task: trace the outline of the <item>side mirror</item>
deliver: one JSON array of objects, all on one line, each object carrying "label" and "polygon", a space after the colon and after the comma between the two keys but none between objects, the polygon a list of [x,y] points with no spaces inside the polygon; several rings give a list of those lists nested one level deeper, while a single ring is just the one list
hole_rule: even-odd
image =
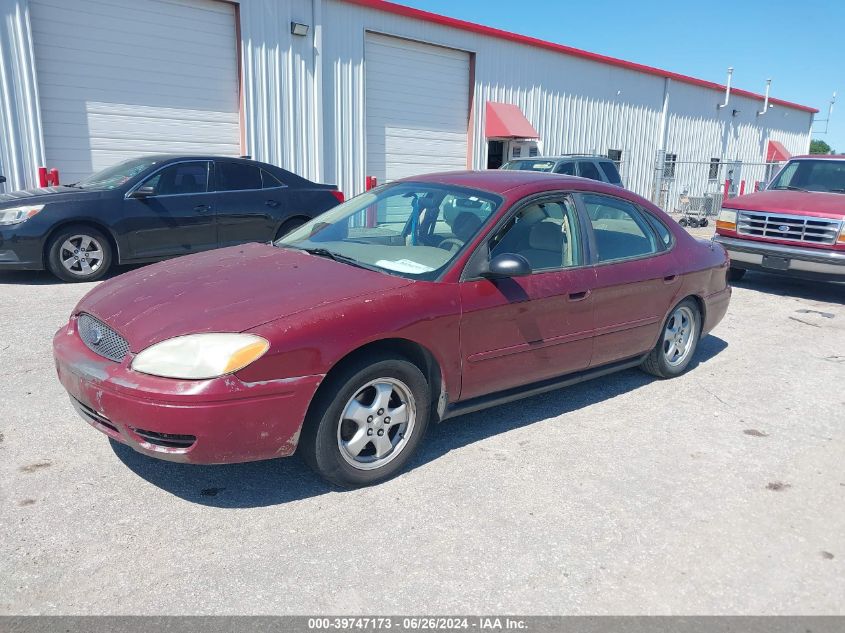
[{"label": "side mirror", "polygon": [[2,175],[0,175],[0,184],[2,184],[6,182],[6,177]]},{"label": "side mirror", "polygon": [[523,256],[518,254],[508,253],[503,253],[494,257],[489,262],[486,270],[481,273],[483,277],[491,278],[525,276],[531,274],[532,270],[529,261]]},{"label": "side mirror", "polygon": [[131,198],[142,200],[155,195],[155,188],[151,186],[141,186],[132,192],[129,196]]}]

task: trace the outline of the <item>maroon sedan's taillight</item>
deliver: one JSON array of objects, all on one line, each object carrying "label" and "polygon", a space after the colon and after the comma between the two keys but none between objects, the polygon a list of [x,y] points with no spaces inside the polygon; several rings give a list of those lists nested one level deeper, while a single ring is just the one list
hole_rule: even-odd
[{"label": "maroon sedan's taillight", "polygon": [[331,193],[338,201],[340,203],[344,203],[345,199],[344,193],[338,190],[332,190]]}]

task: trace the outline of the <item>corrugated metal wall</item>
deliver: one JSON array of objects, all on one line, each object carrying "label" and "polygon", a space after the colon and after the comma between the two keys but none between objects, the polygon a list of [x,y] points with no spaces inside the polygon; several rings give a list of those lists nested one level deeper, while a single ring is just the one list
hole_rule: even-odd
[{"label": "corrugated metal wall", "polygon": [[44,161],[44,150],[39,111],[30,19],[27,2],[23,0],[0,0],[0,173],[6,176],[8,182],[4,185],[0,184],[0,191],[20,189],[35,186],[37,169]]},{"label": "corrugated metal wall", "polygon": [[[629,187],[646,196],[652,193],[656,152],[660,147],[664,78],[358,6],[338,0],[242,0],[238,3],[240,19],[245,151],[258,159],[277,164],[310,178],[336,183],[349,195],[363,191],[366,174],[365,85],[364,34],[369,31],[418,40],[475,53],[474,108],[469,125],[471,166],[485,168],[484,103],[489,100],[518,104],[541,135],[545,154],[623,150],[623,174]],[[779,140],[792,152],[805,152],[809,144],[810,113],[778,106],[759,118],[754,113],[763,105],[757,100],[733,96],[730,109],[716,110],[722,96],[716,91],[672,80],[669,86],[669,115],[666,128],[667,150],[678,155],[679,160],[706,160],[718,156],[750,162],[762,161],[768,139]],[[3,137],[0,141],[0,160],[14,187],[32,183],[43,155],[26,0],[0,0],[3,99],[0,108]],[[289,30],[292,20],[311,26],[307,37],[293,36]]]},{"label": "corrugated metal wall", "polygon": [[[665,79],[572,56],[348,4],[340,0],[322,0],[324,33],[324,124],[327,179],[339,183],[348,194],[362,191],[366,174],[364,115],[364,32],[371,31],[461,49],[475,54],[474,110],[470,124],[472,167],[486,167],[486,140],[484,136],[484,103],[489,100],[518,104],[541,136],[545,154],[623,150],[623,175],[629,188],[647,197],[653,192],[655,159],[660,142]],[[762,162],[768,139],[778,140],[795,154],[808,149],[811,114],[782,107],[773,108],[766,116],[755,116],[763,102],[744,97],[732,97],[731,107],[720,110],[716,107],[724,98],[719,92],[673,80],[669,85],[669,108],[666,134],[668,151],[678,154],[678,160],[707,160],[716,156],[748,162]],[[741,110],[736,118],[731,115],[733,108]]]},{"label": "corrugated metal wall", "polygon": [[663,78],[638,74],[586,60],[531,48],[518,44],[477,37],[476,96],[476,116],[473,124],[475,144],[474,166],[482,169],[486,164],[486,141],[484,134],[483,104],[488,101],[513,103],[519,106],[540,134],[545,155],[567,153],[606,153],[608,149],[623,150],[623,176],[628,187],[641,193],[647,189],[651,181],[653,158],[657,145],[660,112],[663,95]]},{"label": "corrugated metal wall", "polygon": [[757,115],[764,104],[760,101],[742,96],[732,95],[728,106],[719,110],[718,105],[724,102],[724,93],[674,81],[670,89],[670,109],[667,151],[677,154],[679,161],[707,161],[711,158],[739,159],[748,162],[761,162],[765,159],[766,147],[769,140],[779,141],[793,154],[807,153],[809,147],[810,113],[779,106],[772,106],[765,115]]},{"label": "corrugated metal wall", "polygon": [[[244,114],[245,152],[255,159],[282,166],[305,177],[319,180],[322,176],[319,163],[318,140],[314,132],[317,127],[314,80],[314,45],[315,19],[312,0],[242,0],[239,6],[242,49],[242,70],[244,97]],[[293,36],[289,30],[292,21],[310,25],[308,36]]]}]

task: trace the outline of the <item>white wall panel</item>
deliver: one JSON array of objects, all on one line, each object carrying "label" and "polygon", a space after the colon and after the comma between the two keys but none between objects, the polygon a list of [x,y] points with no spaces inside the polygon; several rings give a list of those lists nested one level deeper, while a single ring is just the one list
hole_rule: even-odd
[{"label": "white wall panel", "polygon": [[470,59],[468,54],[462,51],[371,33],[366,36],[365,56],[367,172],[381,183],[425,173],[466,169],[467,164],[467,133],[469,122]]},{"label": "white wall panel", "polygon": [[[239,4],[240,24],[242,43],[242,65],[244,100],[245,151],[254,158],[281,166],[307,178],[322,179],[316,122],[320,116],[315,98],[314,73],[314,38],[317,22],[311,0],[243,0]],[[295,36],[290,33],[291,21],[309,25],[309,35]]]},{"label": "white wall panel", "polygon": [[756,114],[762,110],[762,101],[732,94],[727,107],[719,109],[718,105],[724,102],[724,94],[716,91],[675,81],[670,88],[670,115],[667,151],[677,153],[679,161],[707,161],[711,158],[722,157],[726,160],[741,160],[745,162],[760,162],[764,160],[768,140],[780,141],[792,154],[805,153],[808,149],[809,130],[811,117],[809,113],[774,105],[764,116]]},{"label": "white wall panel", "polygon": [[72,182],[122,160],[145,154],[163,153],[239,155],[240,151],[240,109],[238,99],[238,68],[235,11],[232,4],[207,0],[30,0],[47,166],[59,168],[63,182]]}]

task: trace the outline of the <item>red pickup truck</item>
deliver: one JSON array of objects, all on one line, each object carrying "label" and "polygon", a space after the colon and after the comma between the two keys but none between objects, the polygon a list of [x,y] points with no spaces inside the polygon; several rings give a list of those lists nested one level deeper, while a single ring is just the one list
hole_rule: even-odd
[{"label": "red pickup truck", "polygon": [[738,281],[747,269],[812,279],[845,281],[845,156],[811,155],[791,158],[764,191],[725,200],[717,220],[715,241],[723,245],[728,252],[731,262],[729,278]]}]

